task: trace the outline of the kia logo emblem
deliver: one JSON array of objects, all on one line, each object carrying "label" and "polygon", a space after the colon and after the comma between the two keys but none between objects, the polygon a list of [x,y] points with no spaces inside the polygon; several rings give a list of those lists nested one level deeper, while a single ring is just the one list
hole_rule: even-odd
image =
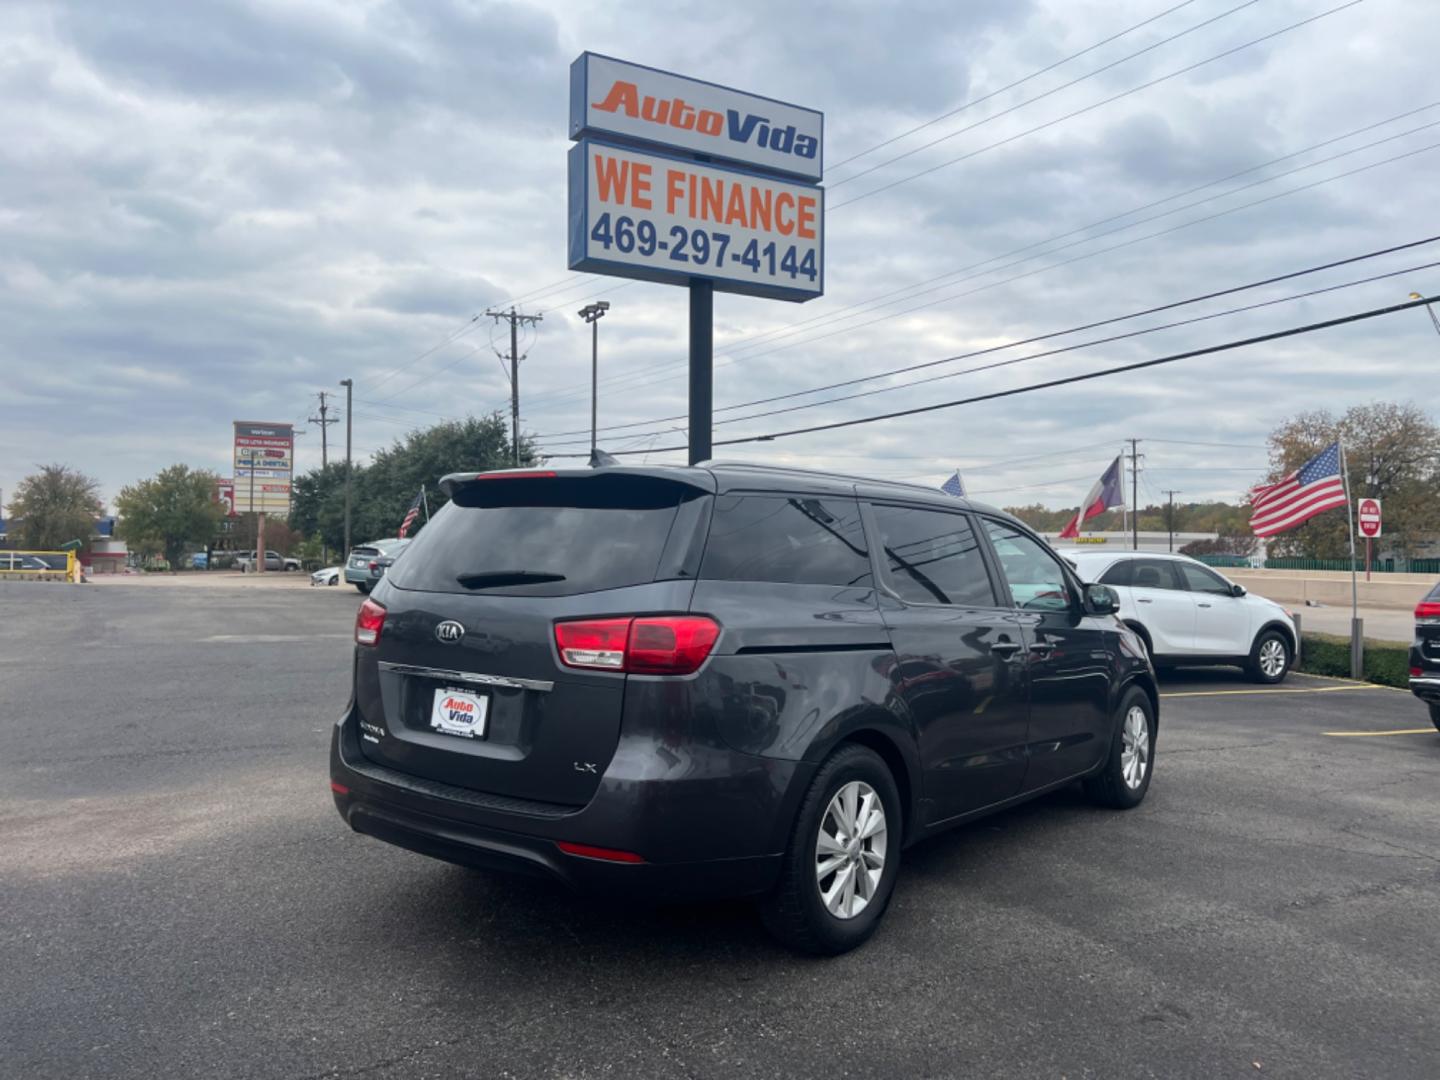
[{"label": "kia logo emblem", "polygon": [[450,644],[457,643],[465,636],[465,628],[459,623],[452,620],[447,620],[439,623],[435,629],[435,636],[440,642]]}]

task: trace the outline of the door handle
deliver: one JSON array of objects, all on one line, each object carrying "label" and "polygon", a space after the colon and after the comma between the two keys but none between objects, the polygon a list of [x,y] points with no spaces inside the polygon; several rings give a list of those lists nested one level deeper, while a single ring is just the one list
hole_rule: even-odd
[{"label": "door handle", "polygon": [[1048,656],[1053,653],[1056,647],[1053,643],[1038,641],[1031,644],[1029,648],[1030,653],[1043,657]]},{"label": "door handle", "polygon": [[1212,604],[1205,602],[1200,602],[1196,605],[1201,608],[1211,608]]},{"label": "door handle", "polygon": [[1136,598],[1136,602],[1142,604],[1149,604],[1153,603],[1153,599],[1149,598]]},{"label": "door handle", "polygon": [[1002,656],[1010,656],[1018,652],[1021,647],[1018,643],[1006,640],[1002,640],[991,645],[991,652]]}]

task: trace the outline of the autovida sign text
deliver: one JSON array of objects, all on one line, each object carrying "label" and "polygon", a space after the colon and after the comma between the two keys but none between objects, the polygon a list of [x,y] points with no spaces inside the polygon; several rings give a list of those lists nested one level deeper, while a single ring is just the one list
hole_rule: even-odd
[{"label": "autovida sign text", "polygon": [[797,301],[823,295],[823,190],[811,182],[822,175],[823,116],[816,111],[586,52],[573,63],[571,75],[571,134],[578,141],[569,158],[569,265],[573,269],[682,285],[698,278],[711,280],[717,290]]}]

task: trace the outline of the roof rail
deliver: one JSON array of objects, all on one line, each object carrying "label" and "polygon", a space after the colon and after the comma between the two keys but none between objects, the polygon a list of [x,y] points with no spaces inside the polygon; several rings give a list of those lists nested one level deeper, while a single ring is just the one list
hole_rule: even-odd
[{"label": "roof rail", "polygon": [[698,463],[693,467],[702,468],[739,468],[778,473],[794,473],[829,478],[836,478],[860,482],[908,488],[933,494],[939,489],[906,481],[783,465],[774,465],[734,460],[721,460],[709,459]]}]

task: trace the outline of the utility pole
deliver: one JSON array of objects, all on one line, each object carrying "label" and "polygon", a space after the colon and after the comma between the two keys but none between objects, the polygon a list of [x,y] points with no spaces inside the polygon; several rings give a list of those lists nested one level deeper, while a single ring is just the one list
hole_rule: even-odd
[{"label": "utility pole", "polygon": [[1133,437],[1128,440],[1132,446],[1130,456],[1132,471],[1132,499],[1131,514],[1132,536],[1132,550],[1138,551],[1138,465],[1140,458],[1138,451],[1138,439]]},{"label": "utility pole", "polygon": [[1166,490],[1167,500],[1167,524],[1169,531],[1169,551],[1173,553],[1174,549],[1174,495],[1184,492],[1178,490]]},{"label": "utility pole", "polygon": [[346,437],[344,504],[344,558],[348,560],[351,547],[351,503],[352,481],[352,419],[353,379],[344,379],[338,384],[346,388],[346,406],[345,411]]},{"label": "utility pole", "polygon": [[518,353],[518,326],[527,323],[534,325],[543,320],[543,314],[529,315],[518,314],[512,305],[508,312],[488,310],[484,314],[498,321],[505,320],[510,324],[510,378],[512,389],[511,401],[512,423],[512,464],[516,467],[520,465],[519,452],[519,409],[518,366],[521,358]]},{"label": "utility pole", "polygon": [[328,425],[338,423],[338,418],[327,418],[327,392],[321,390],[318,394],[319,400],[319,417],[309,417],[307,423],[314,425],[319,425],[322,437],[322,470],[328,466],[328,444],[327,433]]}]

